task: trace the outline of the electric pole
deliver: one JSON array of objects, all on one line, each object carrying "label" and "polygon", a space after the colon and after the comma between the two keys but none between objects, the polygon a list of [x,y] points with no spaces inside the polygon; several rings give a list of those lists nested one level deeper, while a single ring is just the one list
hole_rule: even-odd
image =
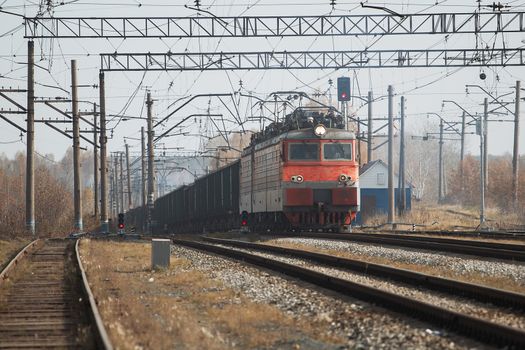
[{"label": "electric pole", "polygon": [[[479,226],[480,228],[484,225],[485,221],[485,182],[484,161],[484,157],[483,157],[485,145],[484,138],[485,133],[484,128],[485,128],[484,117],[480,115],[479,120],[480,129],[479,127],[480,143],[480,222]],[[487,100],[485,97],[485,112],[487,107]]]},{"label": "electric pole", "polygon": [[[119,198],[119,194],[118,173],[118,156],[114,154],[115,155],[112,155],[114,165],[113,168],[113,196],[116,210],[115,214],[117,214],[121,212],[120,202]],[[113,216],[116,217],[116,215]]]},{"label": "electric pole", "polygon": [[404,215],[406,207],[405,177],[405,97],[401,96],[401,107],[400,119],[401,117],[400,126],[400,149],[399,172],[399,204],[399,211],[400,215]]},{"label": "electric pole", "polygon": [[512,196],[513,208],[516,209],[518,208],[518,191],[519,169],[519,130],[520,132],[519,124],[520,110],[520,106],[521,92],[520,94],[521,86],[521,81],[516,81],[515,109],[514,132],[513,158],[512,164],[513,168],[512,187]]},{"label": "electric pole", "polygon": [[393,153],[393,135],[394,131],[393,104],[393,96],[394,94],[392,85],[389,85],[388,88],[388,224],[392,225],[393,229],[395,226],[395,204],[394,195],[395,197],[394,188],[394,176]]},{"label": "electric pole", "polygon": [[488,98],[484,98],[484,120],[483,131],[484,135],[483,136],[483,145],[484,143],[482,156],[483,158],[483,163],[484,181],[483,183],[484,187],[484,191],[487,192],[488,190],[488,113]]},{"label": "electric pole", "polygon": [[119,183],[118,183],[120,190],[120,198],[119,196],[120,202],[120,209],[121,209],[120,213],[125,213],[126,211],[124,203],[124,179],[123,158],[123,153],[121,152],[120,151],[118,156],[119,162]]},{"label": "electric pole", "polygon": [[152,234],[152,213],[154,206],[154,195],[155,191],[154,174],[154,160],[153,137],[154,139],[153,123],[152,108],[153,102],[151,98],[151,94],[149,91],[147,94],[147,117],[148,139],[148,204],[147,217],[148,229],[148,233]]},{"label": "electric pole", "polygon": [[147,212],[147,197],[146,180],[147,182],[146,175],[146,149],[145,134],[144,127],[141,127],[141,185],[142,207],[142,225],[143,223],[142,231],[146,228],[144,224],[146,222]]},{"label": "electric pole", "polygon": [[28,70],[27,93],[27,116],[26,151],[26,230],[34,236],[36,232],[35,225],[35,208],[34,203],[35,199],[34,192],[34,84],[34,41],[28,41]]},{"label": "electric pole", "polygon": [[466,114],[467,113],[463,112],[461,126],[462,124],[461,131],[461,136],[460,157],[460,184],[461,194],[463,197],[464,189],[464,164],[465,142],[465,138],[466,118]]},{"label": "electric pole", "polygon": [[368,141],[367,150],[367,162],[371,162],[373,159],[372,160],[373,152],[373,118],[372,111],[373,113],[372,106],[373,95],[372,91],[368,91],[368,132],[367,143]]},{"label": "electric pole", "polygon": [[98,176],[99,172],[98,161],[98,151],[97,146],[98,142],[97,121],[97,111],[96,102],[93,105],[93,114],[94,118],[93,119],[94,125],[93,138],[94,148],[93,152],[94,182],[94,215],[97,219],[99,214],[98,205],[99,205],[98,192],[99,183]]},{"label": "electric pole", "polygon": [[132,197],[130,173],[130,169],[129,150],[129,146],[126,142],[125,146],[126,152],[126,164],[127,182],[127,186],[128,192],[127,190],[128,198],[128,209],[129,211],[132,207]]},{"label": "electric pole", "polygon": [[75,230],[80,233],[83,229],[82,214],[81,178],[80,175],[80,141],[79,118],[78,104],[77,81],[77,73],[76,60],[71,60],[72,93],[72,107],[73,129],[73,154],[74,176],[74,203],[75,225]]},{"label": "electric pole", "polygon": [[100,178],[101,184],[100,188],[101,194],[101,212],[100,216],[101,232],[104,233],[109,233],[108,212],[107,208],[108,202],[108,188],[107,183],[108,179],[107,158],[107,148],[106,125],[105,102],[105,85],[104,72],[99,72],[99,82],[100,126],[100,138],[99,142],[100,146]]},{"label": "electric pole", "polygon": [[439,145],[438,176],[438,202],[440,205],[443,201],[443,136],[444,130],[443,119],[440,118],[440,128]]}]

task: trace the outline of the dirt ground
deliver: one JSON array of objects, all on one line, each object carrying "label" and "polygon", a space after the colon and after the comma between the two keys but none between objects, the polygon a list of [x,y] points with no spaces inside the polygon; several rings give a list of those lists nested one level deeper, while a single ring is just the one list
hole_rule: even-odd
[{"label": "dirt ground", "polygon": [[120,349],[157,349],[162,348],[185,349],[249,349],[272,348],[277,344],[289,343],[288,349],[300,349],[300,345],[293,342],[298,339],[311,339],[329,345],[344,344],[344,340],[317,334],[315,324],[294,320],[274,306],[252,302],[239,293],[198,271],[191,269],[188,261],[172,256],[169,268],[153,271],[150,267],[150,243],[109,242],[105,241],[81,240],[81,257],[100,311],[113,344]]},{"label": "dirt ground", "polygon": [[[468,208],[455,205],[442,205],[430,204],[419,202],[413,202],[412,209],[403,216],[396,215],[395,221],[399,224],[397,229],[408,230],[412,229],[412,224],[415,224],[415,230],[449,230],[476,229],[480,223],[479,218],[479,208]],[[503,211],[493,208],[487,208],[485,213],[486,221],[485,228],[496,230],[502,229],[515,230],[525,230],[525,217],[516,213]],[[385,224],[387,220],[386,215],[377,215],[366,220],[364,224],[370,226]]]}]

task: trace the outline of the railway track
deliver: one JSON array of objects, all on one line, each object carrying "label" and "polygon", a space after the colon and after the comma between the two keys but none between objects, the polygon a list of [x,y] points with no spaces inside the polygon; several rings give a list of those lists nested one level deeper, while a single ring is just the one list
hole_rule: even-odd
[{"label": "railway track", "polygon": [[459,333],[492,345],[501,346],[507,346],[511,348],[525,348],[525,331],[490,321],[436,306],[416,299],[386,291],[298,266],[281,261],[235,249],[201,242],[175,239],[174,243],[184,246],[242,261],[294,277],[335,292],[377,304],[394,311],[423,320],[441,327],[447,328]]},{"label": "railway track", "polygon": [[456,239],[418,236],[403,236],[392,234],[363,234],[359,233],[347,234],[319,233],[302,233],[297,235],[282,234],[274,235],[278,237],[295,237],[304,238],[325,239],[384,245],[422,249],[434,251],[453,253],[505,260],[518,261],[525,261],[525,245],[521,244],[514,244]]},{"label": "railway track", "polygon": [[204,241],[217,244],[226,245],[275,254],[286,255],[301,259],[309,260],[329,267],[345,269],[356,272],[388,279],[443,292],[456,295],[460,295],[486,303],[486,302],[505,307],[517,308],[525,311],[525,295],[504,290],[434,276],[409,270],[396,268],[385,265],[377,264],[312,252],[301,250],[240,241],[203,237]]},{"label": "railway track", "polygon": [[[45,240],[41,246],[21,260],[19,256],[16,264],[17,272],[9,271],[10,280],[4,280],[0,287],[0,291],[3,301],[0,308],[0,349],[76,348],[89,349],[101,348],[112,349],[104,329],[94,319],[98,314],[82,269],[75,255],[75,242],[68,240]],[[10,264],[10,270],[16,265]]]}]

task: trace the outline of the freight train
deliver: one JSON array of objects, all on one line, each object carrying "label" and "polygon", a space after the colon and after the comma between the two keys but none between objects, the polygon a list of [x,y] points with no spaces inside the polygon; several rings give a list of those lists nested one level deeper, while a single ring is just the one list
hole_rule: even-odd
[{"label": "freight train", "polygon": [[359,181],[359,167],[356,159],[355,134],[346,130],[343,117],[333,111],[322,112],[305,108],[298,108],[280,123],[272,123],[261,132],[253,135],[250,145],[244,149],[239,160],[200,178],[190,185],[183,186],[156,200],[153,215],[156,231],[167,233],[218,231],[237,229],[259,231],[273,229],[320,229],[339,232],[349,231],[359,209],[360,204]]}]

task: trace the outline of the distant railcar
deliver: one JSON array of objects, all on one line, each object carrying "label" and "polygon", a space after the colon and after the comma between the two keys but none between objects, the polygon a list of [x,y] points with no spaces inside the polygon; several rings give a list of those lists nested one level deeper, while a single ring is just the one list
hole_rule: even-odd
[{"label": "distant railcar", "polygon": [[244,226],[255,230],[274,229],[330,229],[340,231],[348,231],[359,210],[359,172],[355,146],[356,139],[353,133],[342,129],[343,124],[340,116],[300,111],[297,115],[287,116],[286,124],[273,124],[263,132],[257,135],[243,152],[240,160],[198,179],[192,184],[181,187],[155,201],[154,217],[158,230],[166,229],[170,232],[194,232],[226,230]]}]

